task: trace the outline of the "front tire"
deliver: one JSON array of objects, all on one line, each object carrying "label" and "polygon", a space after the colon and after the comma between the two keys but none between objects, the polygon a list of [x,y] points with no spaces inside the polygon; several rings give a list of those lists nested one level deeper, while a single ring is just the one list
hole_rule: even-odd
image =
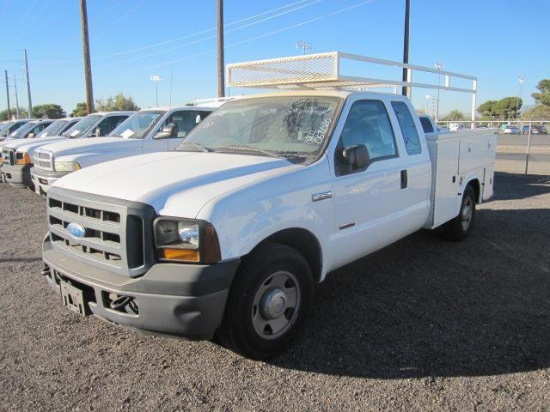
[{"label": "front tire", "polygon": [[447,223],[442,227],[442,235],[447,239],[455,241],[461,241],[466,239],[472,230],[475,218],[476,203],[475,192],[471,185],[468,185],[463,194],[460,211],[457,217],[456,217]]},{"label": "front tire", "polygon": [[231,287],[222,324],[217,332],[217,336],[223,345],[236,352],[253,359],[265,359],[278,356],[294,343],[303,330],[313,297],[313,279],[310,266],[301,254],[293,248],[277,244],[270,244],[253,254],[245,261]]}]

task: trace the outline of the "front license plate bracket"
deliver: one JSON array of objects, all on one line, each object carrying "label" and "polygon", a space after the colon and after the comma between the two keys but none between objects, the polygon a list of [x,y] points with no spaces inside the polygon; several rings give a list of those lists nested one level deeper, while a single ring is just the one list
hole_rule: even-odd
[{"label": "front license plate bracket", "polygon": [[86,307],[83,296],[83,292],[79,289],[67,283],[61,282],[61,293],[64,306],[77,313],[83,316],[87,315]]}]

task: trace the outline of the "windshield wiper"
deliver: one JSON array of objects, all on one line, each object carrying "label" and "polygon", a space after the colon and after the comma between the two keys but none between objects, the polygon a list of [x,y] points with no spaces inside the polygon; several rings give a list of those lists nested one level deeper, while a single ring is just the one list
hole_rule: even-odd
[{"label": "windshield wiper", "polygon": [[259,154],[268,157],[281,158],[282,156],[278,152],[261,149],[257,148],[247,145],[231,145],[229,146],[225,146],[218,151],[223,151],[228,150],[232,151],[234,150],[242,152],[249,153]]},{"label": "windshield wiper", "polygon": [[[186,151],[199,152],[213,152],[214,150],[208,147],[200,145],[200,144],[192,142],[183,142],[182,146],[178,148],[178,150]],[[188,148],[182,147],[185,146],[190,146],[189,149],[191,150],[185,150]]]}]

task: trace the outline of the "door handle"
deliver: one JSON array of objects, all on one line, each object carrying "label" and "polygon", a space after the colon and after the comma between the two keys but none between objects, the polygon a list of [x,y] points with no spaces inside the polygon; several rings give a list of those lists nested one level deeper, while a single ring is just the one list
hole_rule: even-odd
[{"label": "door handle", "polygon": [[401,189],[403,189],[407,188],[408,184],[408,174],[407,170],[402,170],[401,173]]}]

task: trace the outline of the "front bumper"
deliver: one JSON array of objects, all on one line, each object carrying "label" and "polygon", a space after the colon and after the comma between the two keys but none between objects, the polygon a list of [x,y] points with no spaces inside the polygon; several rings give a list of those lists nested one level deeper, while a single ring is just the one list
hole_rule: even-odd
[{"label": "front bumper", "polygon": [[[195,339],[210,339],[221,323],[230,286],[241,260],[237,259],[209,266],[185,264],[157,263],[140,278],[131,278],[114,274],[85,264],[57,251],[52,245],[47,235],[43,244],[43,259],[46,265],[43,272],[50,287],[61,294],[61,287],[68,284],[82,292],[85,314],[92,314],[113,323],[144,330],[177,335]],[[137,314],[131,307],[117,308],[112,301],[117,297],[126,297],[131,299],[137,309]]]},{"label": "front bumper", "polygon": [[27,187],[33,188],[33,184],[30,172],[32,165],[28,164],[22,165],[11,165],[4,163],[1,167],[1,171],[4,181],[10,184],[11,186],[20,188]]},{"label": "front bumper", "polygon": [[60,178],[66,175],[71,172],[62,172],[50,171],[34,167],[33,166],[30,170],[31,180],[34,185],[38,194],[43,194],[47,193],[48,189]]}]

